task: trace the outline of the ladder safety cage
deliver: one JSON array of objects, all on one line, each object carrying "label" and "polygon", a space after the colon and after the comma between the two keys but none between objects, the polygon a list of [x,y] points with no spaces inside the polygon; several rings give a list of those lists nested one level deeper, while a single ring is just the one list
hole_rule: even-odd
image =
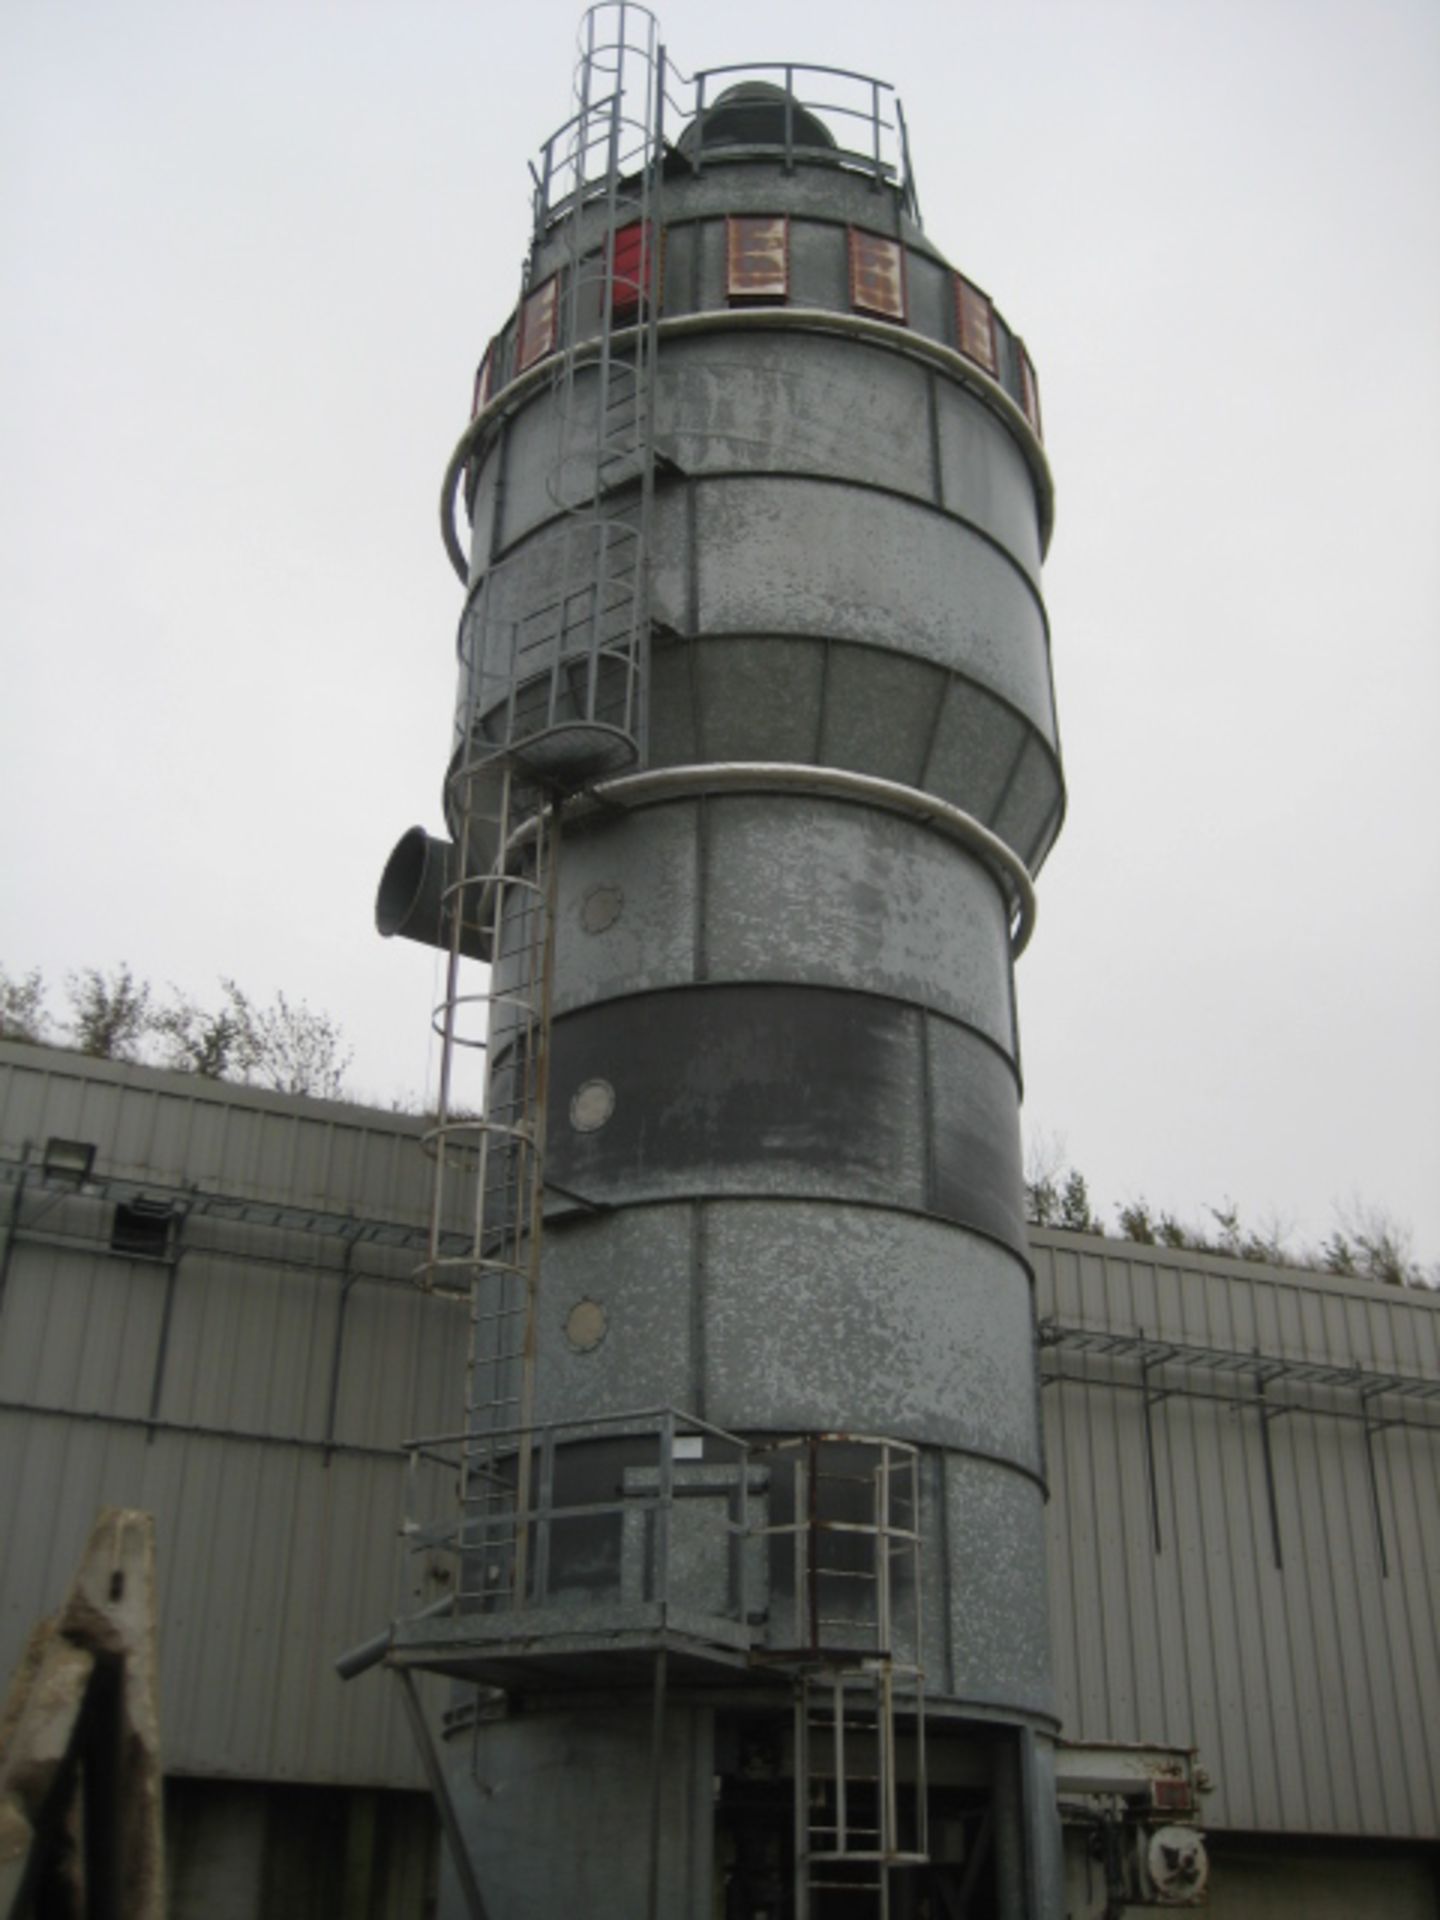
[{"label": "ladder safety cage", "polygon": [[[474,769],[464,769],[457,879],[447,891],[452,937],[447,961],[446,992],[434,1018],[442,1040],[437,1120],[424,1137],[433,1159],[429,1248],[417,1276],[423,1288],[469,1297],[465,1404],[466,1422],[482,1434],[532,1419],[543,1210],[549,1043],[559,831],[553,808],[542,808],[517,853],[512,851],[516,770],[502,763],[492,828],[501,853],[492,872],[481,879],[467,865],[481,803],[470,797],[479,780]],[[472,894],[489,926],[490,979],[483,994],[462,990],[461,928]],[[477,1048],[484,1056],[478,1112],[457,1098],[457,1061],[464,1048]],[[465,1246],[450,1252],[445,1230],[453,1208],[465,1217]],[[529,1454],[522,1449],[515,1497],[524,1511],[529,1499]],[[467,1031],[464,1023],[484,1014],[483,1032]]]},{"label": "ladder safety cage", "polygon": [[[643,761],[648,630],[648,548],[654,461],[651,393],[658,283],[660,52],[654,18],[630,0],[606,0],[584,16],[573,116],[546,149],[544,179],[573,211],[544,318],[554,449],[545,484],[555,515],[520,550],[491,564],[474,583],[460,619],[456,735],[445,797],[458,859],[444,898],[451,943],[443,997],[432,1018],[441,1039],[438,1112],[426,1140],[434,1161],[429,1247],[416,1279],[428,1289],[469,1294],[470,1319],[465,1416],[479,1452],[462,1477],[462,1510],[482,1534],[498,1514],[511,1535],[506,1587],[517,1598],[526,1591],[534,1448],[522,1440],[532,1421],[543,1220],[546,1109],[561,813],[565,798],[593,779]],[[461,966],[462,947],[490,958],[489,987],[471,991]],[[478,1056],[482,1069],[478,1101],[465,1084],[465,1061]],[[494,1463],[493,1439],[510,1435],[506,1480]],[[639,244],[617,247],[617,231],[638,224]],[[462,1218],[467,1244],[455,1251],[446,1233]]]},{"label": "ladder safety cage", "polygon": [[560,264],[540,286],[557,285],[557,349],[546,363],[555,442],[544,485],[556,519],[524,548],[490,565],[474,583],[460,622],[456,761],[510,755],[551,785],[568,788],[643,759],[648,628],[648,558],[654,472],[653,374],[660,289],[660,205],[664,55],[653,16],[630,0],[606,0],[585,15],[575,87],[576,111],[544,147],[537,182],[536,247],[546,239],[547,221],[566,216]]},{"label": "ladder safety cage", "polygon": [[843,1896],[843,1912],[889,1915],[891,1870],[928,1860],[928,1789],[925,1748],[919,1448],[894,1439],[838,1433],[811,1433],[753,1445],[752,1456],[768,1466],[769,1520],[759,1531],[771,1539],[771,1632],[766,1658],[794,1669],[795,1913],[802,1920]]},{"label": "ladder safety cage", "polygon": [[918,1666],[921,1636],[919,1449],[908,1442],[847,1433],[809,1433],[754,1443],[753,1456],[768,1466],[772,1485],[771,1516],[763,1531],[771,1541],[777,1593],[789,1589],[788,1606],[772,1630],[769,1656],[792,1659],[883,1658]]}]

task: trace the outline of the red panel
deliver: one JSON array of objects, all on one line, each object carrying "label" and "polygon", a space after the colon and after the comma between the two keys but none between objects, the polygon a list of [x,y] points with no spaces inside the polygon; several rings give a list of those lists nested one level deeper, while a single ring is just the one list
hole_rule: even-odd
[{"label": "red panel", "polygon": [[640,311],[643,296],[650,293],[655,276],[651,224],[635,222],[614,231],[613,239],[612,316],[620,320],[634,319]]},{"label": "red panel", "polygon": [[855,310],[902,323],[907,319],[906,292],[903,249],[896,240],[858,228],[850,228],[850,247],[851,302]]},{"label": "red panel", "polygon": [[1015,343],[1020,379],[1022,411],[1038,438],[1043,438],[1037,381],[1032,363],[1022,341],[1017,338]]},{"label": "red panel", "polygon": [[522,373],[554,349],[556,344],[558,316],[558,276],[551,276],[524,301],[521,310],[515,372]]},{"label": "red panel", "polygon": [[960,352],[977,363],[993,376],[998,375],[998,357],[993,307],[989,297],[958,273],[953,276],[956,308],[957,344]]},{"label": "red panel", "polygon": [[782,216],[734,216],[727,218],[727,296],[733,304],[784,302],[789,294],[789,220]]}]

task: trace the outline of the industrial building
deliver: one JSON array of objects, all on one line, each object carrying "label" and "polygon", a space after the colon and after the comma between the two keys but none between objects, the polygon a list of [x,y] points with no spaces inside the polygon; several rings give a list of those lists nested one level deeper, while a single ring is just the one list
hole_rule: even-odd
[{"label": "industrial building", "polygon": [[[451,1421],[464,1308],[417,1292],[408,1277],[423,1239],[428,1180],[415,1120],[0,1041],[0,1540],[0,1667],[10,1672],[31,1622],[59,1601],[98,1507],[119,1503],[153,1510],[159,1522],[163,1741],[174,1920],[330,1913],[347,1920],[419,1920],[436,1909],[439,1831],[394,1687],[379,1674],[342,1684],[332,1660],[383,1620],[431,1596],[423,1561],[402,1578],[395,1537],[405,1502],[402,1441]],[[1209,1908],[1220,1916],[1429,1916],[1436,1912],[1440,1807],[1440,1661],[1435,1596],[1440,1545],[1440,1296],[1032,1228],[1045,1418],[1046,1552],[1058,1717],[1068,1740],[1194,1749],[1214,1788],[1200,1802],[1210,1861]],[[448,1702],[443,1682],[427,1699],[437,1731]]]},{"label": "industrial building", "polygon": [[1025,1228],[1015,970],[1065,805],[1041,569],[1054,511],[1034,363],[991,297],[925,234],[903,109],[878,79],[794,63],[681,74],[645,9],[616,0],[585,16],[572,112],[532,164],[532,238],[516,308],[497,321],[444,485],[444,540],[463,587],[444,836],[407,831],[384,868],[378,924],[446,952],[437,1112],[421,1121],[19,1046],[0,1047],[0,1164],[12,1189],[0,1276],[0,1421],[11,1435],[2,1652],[53,1599],[98,1504],[146,1507],[159,1517],[173,1911],[618,1920],[1060,1919],[1202,1903],[1228,1915],[1432,1914],[1440,1788],[1439,1300],[1361,1283]]}]

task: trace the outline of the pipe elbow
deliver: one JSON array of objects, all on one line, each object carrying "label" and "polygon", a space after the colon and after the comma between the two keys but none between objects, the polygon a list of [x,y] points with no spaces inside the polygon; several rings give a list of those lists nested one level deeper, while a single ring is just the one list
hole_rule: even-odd
[{"label": "pipe elbow", "polygon": [[384,865],[375,900],[375,923],[381,937],[403,937],[448,952],[453,944],[455,914],[460,914],[459,951],[470,958],[489,959],[487,932],[476,917],[480,908],[481,886],[467,883],[461,869],[459,849],[452,841],[437,839],[417,825],[402,834]]}]

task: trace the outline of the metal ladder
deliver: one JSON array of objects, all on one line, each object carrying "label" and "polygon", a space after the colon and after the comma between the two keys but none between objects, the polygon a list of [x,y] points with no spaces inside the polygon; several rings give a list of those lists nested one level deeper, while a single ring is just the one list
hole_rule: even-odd
[{"label": "metal ladder", "polygon": [[536,239],[552,214],[566,218],[561,345],[550,380],[560,432],[546,491],[569,521],[559,555],[548,559],[553,587],[548,602],[527,619],[517,650],[515,675],[527,689],[525,703],[552,729],[581,724],[613,733],[618,758],[632,758],[645,733],[644,699],[648,640],[648,559],[654,476],[653,379],[660,294],[664,60],[654,16],[631,0],[604,0],[584,16],[575,86],[576,112],[547,144],[537,188]]},{"label": "metal ladder", "polygon": [[[648,635],[648,540],[653,474],[652,374],[656,343],[663,56],[653,16],[630,0],[604,0],[585,16],[575,87],[577,110],[547,145],[536,190],[536,249],[554,218],[566,221],[562,335],[549,382],[558,440],[546,487],[558,514],[541,537],[487,568],[462,613],[456,746],[447,789],[459,874],[446,893],[453,937],[445,993],[434,1019],[442,1040],[439,1112],[427,1138],[435,1163],[429,1247],[421,1284],[470,1296],[465,1448],[461,1476],[461,1609],[523,1608],[530,1592],[536,1320],[542,1263],[546,1116],[561,810],[567,794],[643,756]],[[461,975],[462,931],[478,939],[491,964],[487,989],[468,992]],[[467,1111],[459,1069],[466,1048],[484,1052],[480,1111]],[[466,1250],[442,1253],[458,1186],[464,1191]]]},{"label": "metal ladder", "polygon": [[[786,1650],[796,1667],[794,1713],[794,1909],[797,1920],[889,1920],[892,1871],[929,1859],[921,1627],[918,1451],[907,1443],[882,1438],[811,1434],[764,1448],[778,1464],[788,1453],[793,1517],[765,1531],[793,1535],[794,1647]],[[902,1717],[912,1725],[910,1779],[904,1779],[898,1727]]]},{"label": "metal ladder", "polygon": [[[462,877],[451,886],[453,935],[445,997],[437,1013],[443,1041],[438,1115],[428,1137],[435,1160],[426,1284],[437,1290],[466,1293],[470,1301],[466,1377],[466,1446],[461,1475],[462,1594],[472,1602],[524,1604],[531,1448],[513,1439],[533,1423],[535,1328],[542,1244],[547,1082],[559,836],[554,806],[535,804],[515,767],[507,761],[482,793],[493,798],[493,812],[477,820],[478,805],[463,808],[460,870],[466,875],[467,842],[478,827],[501,852],[485,877]],[[491,973],[483,994],[461,990],[459,929],[462,920],[480,920],[486,931]],[[454,1069],[460,1047],[481,1047],[486,1054],[481,1109],[471,1112],[455,1098]],[[441,1252],[454,1181],[466,1194],[466,1246],[462,1252]]]},{"label": "metal ladder", "polygon": [[803,1876],[803,1890],[797,1886],[797,1914],[889,1915],[889,1870],[900,1850],[895,1724],[894,1673],[887,1661],[805,1673],[798,1682],[795,1709],[796,1833],[797,1879]]}]

